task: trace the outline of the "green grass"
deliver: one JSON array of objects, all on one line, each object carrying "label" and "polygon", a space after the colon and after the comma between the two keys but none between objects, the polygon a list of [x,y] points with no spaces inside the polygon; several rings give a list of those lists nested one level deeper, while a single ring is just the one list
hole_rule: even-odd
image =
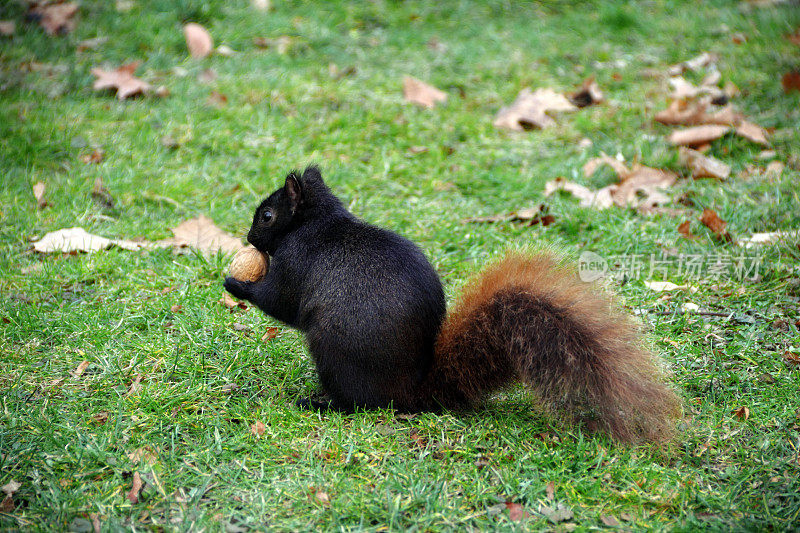
[{"label": "green grass", "polygon": [[[800,13],[789,4],[757,8],[746,2],[541,3],[479,2],[346,2],[314,6],[276,0],[273,12],[256,13],[247,2],[137,1],[130,12],[117,13],[112,2],[84,1],[75,32],[54,39],[24,22],[19,4],[0,5],[0,18],[17,20],[17,36],[0,40],[0,318],[0,484],[19,481],[14,510],[0,512],[0,528],[49,530],[81,529],[96,515],[104,530],[494,530],[556,528],[537,512],[552,480],[557,501],[575,512],[569,522],[582,531],[605,527],[600,516],[615,516],[629,530],[790,530],[800,527],[800,368],[784,358],[799,347],[800,290],[797,240],[756,249],[762,261],[758,280],[689,279],[670,271],[667,280],[697,286],[698,292],[665,296],[645,289],[642,278],[612,282],[632,309],[648,309],[642,319],[686,406],[680,439],[669,450],[621,446],[537,415],[523,391],[511,389],[472,414],[422,414],[407,420],[387,410],[350,415],[298,412],[292,401],[317,389],[314,373],[300,334],[284,327],[271,343],[259,340],[266,327],[280,325],[253,310],[232,314],[218,304],[227,258],[111,250],[91,255],[36,255],[29,242],[49,231],[77,225],[107,237],[158,239],[183,219],[205,213],[230,233],[244,234],[259,199],[276,187],[289,169],[319,162],[331,186],[359,216],[402,233],[420,243],[440,273],[451,300],[470,273],[507,248],[534,244],[557,247],[575,258],[585,249],[605,256],[740,253],[735,246],[720,243],[696,220],[704,207],[716,209],[736,239],[754,232],[799,228],[800,93],[783,94],[779,77],[798,65],[798,48],[782,37],[800,26]],[[728,182],[681,180],[672,195],[693,200],[685,217],[643,216],[630,209],[586,210],[568,196],[543,197],[544,182],[561,175],[595,187],[610,181],[609,173],[585,180],[579,168],[600,151],[687,174],[652,115],[668,103],[667,81],[644,75],[705,51],[719,53],[721,75],[742,91],[734,103],[752,119],[772,131],[773,146],[786,168],[780,176],[765,174],[759,147],[731,135],[714,143],[710,152],[734,167]],[[596,76],[608,102],[560,117],[557,128],[517,134],[494,129],[491,118],[525,86],[571,91],[589,74]],[[172,93],[123,101],[91,90],[91,68],[142,59],[139,77]],[[237,54],[188,59],[180,28],[184,21],[198,21]],[[550,226],[467,224],[462,220],[534,206],[545,202],[557,220]],[[428,111],[403,103],[400,80],[408,73],[448,91],[449,102]],[[253,37],[293,37],[288,54],[256,48]],[[92,184],[100,176],[117,201],[108,209],[91,199]],[[37,211],[30,186],[44,180],[51,206]],[[517,523],[497,503],[520,502],[532,515]],[[127,501],[134,471],[147,483],[140,504]],[[734,312],[734,318],[683,314],[684,301],[714,312]],[[99,36],[111,38],[96,50],[75,52],[78,41]],[[105,161],[93,166],[80,160],[96,146],[105,150]],[[693,242],[678,236],[677,225],[692,219]],[[228,96],[220,109],[205,102],[213,89]],[[156,461],[137,463],[128,455],[146,447]],[[329,74],[329,63],[357,71],[338,79]],[[197,81],[197,74],[211,67],[218,75],[209,85]],[[91,363],[80,378],[69,374],[85,359]],[[267,427],[260,439],[249,430],[257,420]],[[166,134],[180,141],[176,150],[160,144]],[[751,411],[746,422],[731,413],[743,405]],[[446,46],[442,52],[426,45],[433,37]],[[428,152],[412,155],[411,146],[426,146]],[[127,394],[139,375],[141,391]]]}]

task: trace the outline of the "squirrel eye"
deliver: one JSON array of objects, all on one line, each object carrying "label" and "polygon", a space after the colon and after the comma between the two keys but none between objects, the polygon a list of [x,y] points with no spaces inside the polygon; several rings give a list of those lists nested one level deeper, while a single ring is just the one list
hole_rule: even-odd
[{"label": "squirrel eye", "polygon": [[268,209],[263,212],[262,217],[264,222],[268,223],[273,219],[273,215],[272,210]]}]

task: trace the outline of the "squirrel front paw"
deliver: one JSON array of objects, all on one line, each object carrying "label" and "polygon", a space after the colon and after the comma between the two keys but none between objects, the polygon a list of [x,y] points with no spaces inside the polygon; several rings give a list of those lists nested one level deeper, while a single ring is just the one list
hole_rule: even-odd
[{"label": "squirrel front paw", "polygon": [[238,299],[249,300],[251,299],[253,282],[238,280],[232,277],[226,277],[224,284],[224,289]]}]

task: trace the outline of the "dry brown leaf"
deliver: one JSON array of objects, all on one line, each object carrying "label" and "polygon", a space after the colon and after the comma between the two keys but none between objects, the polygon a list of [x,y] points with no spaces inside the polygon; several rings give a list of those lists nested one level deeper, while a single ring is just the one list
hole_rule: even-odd
[{"label": "dry brown leaf", "polygon": [[115,200],[108,190],[103,185],[102,179],[99,175],[94,181],[91,196],[96,200],[109,209],[113,208],[115,204]]},{"label": "dry brown leaf", "polygon": [[109,41],[109,37],[95,37],[97,38],[87,39],[79,42],[76,47],[76,52],[83,52],[89,50],[93,50],[99,47]]},{"label": "dry brown leaf", "polygon": [[426,108],[433,108],[437,102],[445,102],[448,94],[440,90],[413,77],[407,76],[403,80],[403,90],[404,98],[408,101],[417,104]]},{"label": "dry brown leaf", "polygon": [[702,125],[694,127],[680,130],[676,130],[671,133],[667,141],[674,145],[690,146],[695,147],[720,138],[730,131],[730,127],[722,125]]},{"label": "dry brown leaf", "polygon": [[617,206],[622,207],[632,205],[638,208],[648,209],[668,202],[669,198],[659,191],[670,187],[677,181],[677,176],[672,172],[645,166],[638,165],[629,171],[622,181],[611,193],[612,199]]},{"label": "dry brown leaf", "polygon": [[717,55],[709,52],[704,52],[699,55],[689,60],[671,66],[668,71],[669,75],[673,76],[681,74],[687,71],[696,71],[702,68],[708,67],[716,63],[719,59]]},{"label": "dry brown leaf", "polygon": [[81,156],[81,161],[87,164],[98,164],[104,160],[105,152],[101,149],[95,149],[91,152]]},{"label": "dry brown leaf", "polygon": [[81,376],[89,365],[91,361],[85,360],[84,359],[75,369],[75,370],[71,373],[73,377],[77,378]]},{"label": "dry brown leaf", "polygon": [[572,111],[578,109],[564,95],[547,88],[540,88],[533,92],[528,88],[523,88],[511,105],[501,108],[498,112],[493,123],[495,127],[510,129],[516,131],[530,130],[536,128],[545,128],[556,123],[548,114],[549,112]]},{"label": "dry brown leaf", "polygon": [[312,487],[311,490],[313,494],[316,501],[321,504],[325,506],[330,506],[330,498],[327,493],[316,488]]},{"label": "dry brown leaf", "polygon": [[790,71],[783,75],[781,82],[784,92],[788,93],[792,91],[800,91],[800,71]]},{"label": "dry brown leaf", "polygon": [[15,22],[10,20],[2,20],[0,23],[0,36],[9,37],[14,35],[16,29]]},{"label": "dry brown leaf", "polygon": [[265,425],[260,421],[256,421],[255,423],[250,426],[251,433],[252,433],[258,437],[260,437],[265,433],[266,429]]},{"label": "dry brown leaf", "polygon": [[601,152],[601,156],[588,160],[584,165],[582,169],[586,178],[591,177],[602,165],[609,165],[615,172],[620,179],[624,179],[629,174],[629,170],[624,163]]},{"label": "dry brown leaf", "polygon": [[524,508],[521,504],[508,501],[504,503],[509,512],[509,518],[513,521],[519,521],[530,516],[530,515]]},{"label": "dry brown leaf", "polygon": [[208,56],[214,50],[213,41],[208,31],[201,25],[194,23],[184,25],[183,30],[188,50],[193,58],[203,58]]},{"label": "dry brown leaf", "polygon": [[44,194],[46,189],[46,185],[42,182],[36,182],[32,187],[32,191],[38,207],[39,209],[43,209],[48,205],[48,201],[45,199]]},{"label": "dry brown leaf", "polygon": [[691,222],[688,220],[683,221],[677,228],[679,233],[683,236],[688,239],[696,239],[699,237],[692,233],[690,228]]},{"label": "dry brown leaf", "polygon": [[2,492],[9,496],[13,496],[21,487],[21,483],[17,482],[12,479],[11,481],[1,487],[0,488]]},{"label": "dry brown leaf", "polygon": [[174,238],[156,242],[160,246],[173,246],[179,248],[188,247],[196,249],[206,255],[210,255],[218,252],[233,253],[245,247],[240,239],[232,236],[216,226],[210,218],[203,215],[183,222],[171,230],[174,234]]},{"label": "dry brown leaf", "polygon": [[681,163],[692,170],[692,176],[697,179],[700,178],[708,178],[725,179],[729,177],[731,171],[730,166],[710,156],[706,156],[699,152],[686,147],[681,146],[679,149],[679,158]]},{"label": "dry brown leaf", "polygon": [[615,516],[601,514],[600,518],[602,523],[607,526],[612,527],[616,527],[621,525],[619,521]]},{"label": "dry brown leaf", "polygon": [[705,124],[728,125],[732,126],[737,124],[744,118],[730,106],[726,106],[714,113],[708,113],[707,110],[710,102],[706,101],[701,101],[673,100],[668,108],[656,114],[654,118],[656,121],[666,125],[700,125]]},{"label": "dry brown leaf", "polygon": [[235,300],[230,294],[223,290],[222,296],[219,302],[224,306],[231,311],[238,309],[245,310],[247,309],[247,305],[243,302]]},{"label": "dry brown leaf", "polygon": [[94,422],[98,425],[102,425],[106,423],[110,414],[106,411],[102,411],[92,416],[92,418]]},{"label": "dry brown leaf", "polygon": [[142,374],[137,374],[137,375],[132,382],[126,394],[127,395],[132,395],[136,394],[140,391],[142,387],[141,382],[143,378]]},{"label": "dry brown leaf", "polygon": [[727,224],[724,220],[722,220],[714,210],[707,208],[706,207],[700,217],[700,221],[716,236],[724,240],[731,241],[732,239],[726,228]]},{"label": "dry brown leaf", "polygon": [[670,78],[669,83],[673,87],[672,98],[677,100],[686,99],[693,99],[703,95],[708,95],[712,101],[723,101],[727,99],[725,91],[719,88],[717,84],[720,80],[718,72],[715,77],[708,77],[703,80],[700,86],[695,86],[680,76]]},{"label": "dry brown leaf", "polygon": [[33,243],[34,250],[40,253],[46,253],[61,252],[65,253],[76,252],[96,252],[114,246],[133,251],[147,247],[150,243],[115,239],[109,239],[88,233],[82,227],[72,227],[74,228],[63,229],[48,233],[43,237]]},{"label": "dry brown leaf", "polygon": [[133,475],[132,486],[130,490],[127,494],[127,499],[133,504],[137,504],[139,501],[139,497],[144,485],[140,475],[138,472],[134,472]]},{"label": "dry brown leaf", "polygon": [[732,411],[732,414],[736,416],[738,418],[744,420],[748,420],[750,415],[750,411],[748,407],[744,406],[742,406]]},{"label": "dry brown leaf", "polygon": [[766,131],[761,127],[749,121],[743,120],[736,126],[735,131],[736,134],[758,144],[766,146],[770,144],[768,140]]},{"label": "dry brown leaf", "polygon": [[574,514],[570,508],[563,504],[559,504],[554,507],[551,507],[543,505],[538,509],[538,512],[545,516],[551,523],[559,523],[573,518]]},{"label": "dry brown leaf", "polygon": [[604,96],[593,76],[591,76],[584,81],[582,86],[580,89],[569,96],[570,102],[577,107],[580,108],[600,103],[604,100]]},{"label": "dry brown leaf", "polygon": [[212,106],[217,108],[221,108],[227,106],[228,99],[226,95],[215,90],[212,91],[207,99],[207,103]]},{"label": "dry brown leaf", "polygon": [[261,342],[267,342],[272,340],[276,338],[280,332],[279,328],[273,327],[267,327],[264,334],[261,338]]},{"label": "dry brown leaf", "polygon": [[127,454],[127,457],[134,463],[143,463],[152,466],[157,462],[158,458],[157,453],[149,446],[143,446]]},{"label": "dry brown leaf", "polygon": [[72,31],[75,27],[75,21],[72,19],[78,10],[78,4],[73,2],[63,3],[56,3],[36,2],[31,5],[28,12],[28,18],[38,21],[40,25],[48,35],[63,35]]},{"label": "dry brown leaf", "polygon": [[559,177],[545,184],[544,196],[549,196],[557,191],[562,190],[570,193],[578,198],[582,207],[594,207],[598,209],[604,209],[614,205],[612,198],[612,191],[616,189],[616,185],[611,185],[595,191],[593,191],[584,186]]},{"label": "dry brown leaf", "polygon": [[97,90],[116,89],[118,99],[123,100],[130,96],[138,94],[143,94],[150,90],[151,86],[147,83],[133,76],[140,63],[139,60],[128,64],[123,65],[112,71],[108,71],[97,68],[92,69],[91,73],[97,77],[93,85],[93,89]]},{"label": "dry brown leaf", "polygon": [[553,501],[555,497],[555,485],[554,481],[551,481],[546,485],[545,490],[547,499]]}]

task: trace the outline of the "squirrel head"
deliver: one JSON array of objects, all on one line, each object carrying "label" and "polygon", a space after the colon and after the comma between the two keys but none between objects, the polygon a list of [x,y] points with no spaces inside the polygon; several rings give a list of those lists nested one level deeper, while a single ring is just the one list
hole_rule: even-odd
[{"label": "squirrel head", "polygon": [[301,175],[295,170],[288,174],[283,185],[262,202],[254,213],[253,222],[247,238],[258,250],[273,255],[285,235],[305,223],[316,218],[323,218],[339,212],[346,212],[340,201],[336,198],[324,182],[318,167],[309,165]]}]

